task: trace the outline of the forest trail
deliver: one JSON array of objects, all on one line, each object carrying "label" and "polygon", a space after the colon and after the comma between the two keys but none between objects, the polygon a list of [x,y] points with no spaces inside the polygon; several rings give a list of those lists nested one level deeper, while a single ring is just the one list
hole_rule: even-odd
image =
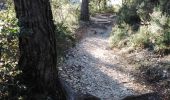
[{"label": "forest trail", "polygon": [[79,93],[86,93],[91,94],[100,98],[103,100],[120,100],[125,97],[130,95],[134,95],[151,92],[152,91],[147,88],[147,86],[143,85],[140,83],[136,82],[133,76],[130,71],[131,67],[121,62],[126,62],[125,59],[120,56],[119,57],[118,51],[116,52],[110,49],[109,48],[109,39],[110,33],[114,24],[113,24],[115,20],[114,16],[101,15],[97,15],[96,17],[91,17],[93,24],[89,27],[87,28],[87,32],[83,34],[86,34],[81,41],[76,44],[76,46],[70,49],[63,64],[59,67],[59,72],[62,79],[66,81],[71,88],[75,91]]}]

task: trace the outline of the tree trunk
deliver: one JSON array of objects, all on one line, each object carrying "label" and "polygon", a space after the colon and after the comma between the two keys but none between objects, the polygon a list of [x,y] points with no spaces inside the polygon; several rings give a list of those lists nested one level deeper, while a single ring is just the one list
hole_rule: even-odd
[{"label": "tree trunk", "polygon": [[47,100],[47,97],[52,99],[55,100],[66,100],[65,95],[58,78],[58,75],[56,67],[56,59],[57,61],[56,52],[56,46],[55,29],[52,16],[51,8],[49,0],[14,0],[15,8],[17,17],[19,21],[20,32],[19,35],[19,41],[20,57],[18,65],[20,70],[22,70],[22,82],[27,86],[29,93],[28,91],[28,96],[27,100],[43,100],[43,99]]},{"label": "tree trunk", "polygon": [[85,21],[89,21],[90,17],[89,19],[89,0],[82,0],[81,9],[81,11],[80,20]]}]

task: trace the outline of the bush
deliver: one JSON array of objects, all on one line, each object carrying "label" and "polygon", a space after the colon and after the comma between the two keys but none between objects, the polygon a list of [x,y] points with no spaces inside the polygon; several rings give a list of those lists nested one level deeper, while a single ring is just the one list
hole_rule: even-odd
[{"label": "bush", "polygon": [[[103,3],[104,0],[99,3],[99,1],[97,0],[91,0],[90,3],[89,7],[90,13],[92,16],[93,16],[98,13],[114,13],[115,11],[115,7],[111,5],[108,5],[104,6],[104,1]],[[109,0],[105,0],[107,1]]]},{"label": "bush", "polygon": [[126,5],[125,5],[119,10],[118,15],[118,22],[119,24],[124,23],[128,24],[132,26],[135,24],[140,24],[141,21],[140,18],[137,13],[137,8],[136,10],[135,6],[130,7]]},{"label": "bush", "polygon": [[63,23],[57,23],[56,26],[56,32],[55,30],[56,34],[56,39],[57,45],[57,49],[58,63],[61,63],[59,62],[63,59],[62,58],[67,50],[68,49],[73,46],[74,46],[75,42],[75,37],[73,33],[72,35],[72,33],[67,26]]},{"label": "bush", "polygon": [[[111,42],[113,46],[121,47],[126,46],[121,44],[126,42],[123,41],[126,41],[127,46],[132,46],[136,48],[136,49],[141,48],[148,48],[151,50],[152,50],[157,53],[162,54],[166,53],[166,54],[170,53],[170,19],[168,11],[164,12],[164,7],[162,6],[167,6],[168,8],[170,3],[168,1],[166,5],[165,2],[161,1],[158,0],[154,2],[146,0],[142,1],[144,0],[134,1],[132,0],[132,2],[122,5],[124,6],[119,10],[118,14],[117,25],[113,31],[113,32],[111,35]],[[126,36],[122,38],[121,38],[123,35],[125,31],[126,29]],[[117,26],[121,26],[122,27],[117,27]],[[126,24],[128,25],[123,25]]]},{"label": "bush", "polygon": [[7,1],[5,7],[6,5],[5,9],[1,10],[0,11],[0,99],[4,99],[10,95],[9,92],[11,86],[17,86],[17,85],[14,81],[14,77],[21,72],[17,69],[18,55],[19,57],[18,50],[18,36],[19,28],[17,24],[17,20],[15,16],[14,6],[13,8],[12,3],[12,1]]},{"label": "bush", "polygon": [[131,45],[136,48],[150,48],[153,46],[149,44],[151,44],[150,38],[152,35],[146,27],[141,27],[139,31],[140,32],[138,32],[130,37],[130,40],[132,44]]},{"label": "bush", "polygon": [[123,43],[122,45],[121,41],[126,38],[127,34],[127,31],[129,31],[122,26],[120,26],[116,25],[112,30],[111,36],[110,39],[111,43],[111,47],[122,47]]},{"label": "bush", "polygon": [[151,31],[154,35],[155,43],[154,41],[155,46],[154,50],[159,53],[163,53],[168,50],[169,52],[170,47],[169,49],[170,45],[170,18],[168,16],[164,15],[162,15],[162,11],[161,13],[160,9],[157,9],[156,11],[155,9],[151,16],[151,20],[152,18],[150,28]]},{"label": "bush", "polygon": [[73,32],[78,28],[79,23],[80,9],[80,5],[78,4],[74,4],[67,0],[52,0],[51,4],[52,6],[53,17],[55,22],[58,23],[64,23],[65,27],[66,25],[70,31]]}]

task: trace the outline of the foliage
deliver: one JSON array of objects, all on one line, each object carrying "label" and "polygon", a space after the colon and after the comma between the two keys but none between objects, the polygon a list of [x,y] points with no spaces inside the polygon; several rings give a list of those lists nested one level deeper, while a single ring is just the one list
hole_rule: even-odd
[{"label": "foliage", "polygon": [[80,14],[80,5],[76,3],[75,4],[68,0],[52,0],[51,4],[52,6],[53,18],[56,23],[64,23],[64,25],[68,27],[68,29],[72,32],[76,31],[75,30],[78,26],[79,25],[78,22]]},{"label": "foliage", "polygon": [[[128,40],[128,46],[132,46],[136,48],[136,49],[141,48],[148,48],[155,51],[156,52],[161,54],[168,53],[170,50],[170,23],[169,10],[170,2],[166,0],[141,0],[132,0],[124,2],[124,3],[122,7],[117,14],[118,14],[118,17],[117,22],[118,26],[123,26],[123,28],[118,27],[116,32],[114,29],[111,36],[114,37],[119,36],[116,34],[120,34],[121,35],[127,27],[127,25],[123,25],[128,23],[128,27],[129,27],[127,31],[129,35],[118,43],[116,44],[122,43],[122,41],[127,40]],[[116,39],[112,39],[112,41],[117,41]]]},{"label": "foliage", "polygon": [[19,57],[18,50],[18,35],[19,29],[17,25],[17,20],[15,16],[15,13],[14,8],[11,1],[7,1],[8,6],[4,8],[6,9],[0,11],[0,19],[1,17],[0,24],[0,39],[1,37],[0,44],[0,88],[0,99],[4,98],[2,97],[7,97],[9,94],[9,90],[11,86],[17,86],[15,82],[14,81],[14,77],[21,72],[18,70],[17,69],[18,55]]},{"label": "foliage", "polygon": [[137,13],[137,8],[136,10],[135,6],[131,6],[129,7],[126,5],[125,5],[119,10],[118,15],[119,15],[118,18],[118,23],[120,23],[120,24],[125,22],[126,23],[132,26],[132,25],[137,24],[141,23],[140,22],[140,19]]},{"label": "foliage", "polygon": [[128,34],[127,33],[128,29],[127,28],[127,24],[125,29],[124,26],[119,26],[117,25],[113,28],[112,33],[110,39],[111,43],[111,47],[121,47],[124,45],[122,43],[124,42],[119,42],[125,39]]},{"label": "foliage", "polygon": [[75,29],[77,29],[79,24],[78,23],[79,18],[80,14],[80,5],[76,3],[72,3],[71,1],[67,0],[52,0],[52,3],[51,1],[53,16],[56,27],[57,48],[58,64],[63,60],[63,57],[68,48],[74,46],[75,42],[75,38],[73,37],[75,37],[73,33],[75,32]]},{"label": "foliage", "polygon": [[107,2],[111,0],[90,0],[90,4],[89,9],[90,7],[90,13],[92,16],[96,14],[97,13],[114,13],[116,8],[115,7],[111,5],[107,5]]},{"label": "foliage", "polygon": [[58,63],[59,64],[63,59],[63,57],[67,50],[68,49],[73,46],[74,46],[75,42],[75,38],[73,37],[75,37],[73,33],[72,35],[72,33],[67,26],[66,27],[64,23],[57,23],[56,26],[56,36],[57,40],[56,38],[57,46],[57,53],[58,61],[57,59]]},{"label": "foliage", "polygon": [[132,35],[130,38],[131,43],[133,43],[131,45],[136,48],[149,48],[153,47],[149,44],[152,44],[150,42],[150,38],[152,35],[146,27],[140,27],[142,28],[138,31],[140,32],[136,32],[138,33]]}]

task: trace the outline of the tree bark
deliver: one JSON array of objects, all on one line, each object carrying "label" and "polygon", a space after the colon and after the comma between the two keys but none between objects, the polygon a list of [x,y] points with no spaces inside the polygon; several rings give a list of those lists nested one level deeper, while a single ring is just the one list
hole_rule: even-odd
[{"label": "tree bark", "polygon": [[85,21],[89,21],[90,17],[89,16],[89,0],[82,0],[81,9],[81,11],[80,20]]},{"label": "tree bark", "polygon": [[[56,46],[55,29],[52,16],[51,8],[49,0],[14,0],[16,15],[19,21],[20,32],[19,35],[19,41],[20,57],[18,65],[20,70],[22,70],[22,82],[27,86],[29,93],[28,91],[28,96],[27,100],[40,100],[51,98],[54,100],[66,100],[65,95],[61,85],[58,78],[58,75],[56,67],[56,59],[57,61],[56,52]],[[44,98],[40,99],[40,96],[44,96],[42,97]]]}]

